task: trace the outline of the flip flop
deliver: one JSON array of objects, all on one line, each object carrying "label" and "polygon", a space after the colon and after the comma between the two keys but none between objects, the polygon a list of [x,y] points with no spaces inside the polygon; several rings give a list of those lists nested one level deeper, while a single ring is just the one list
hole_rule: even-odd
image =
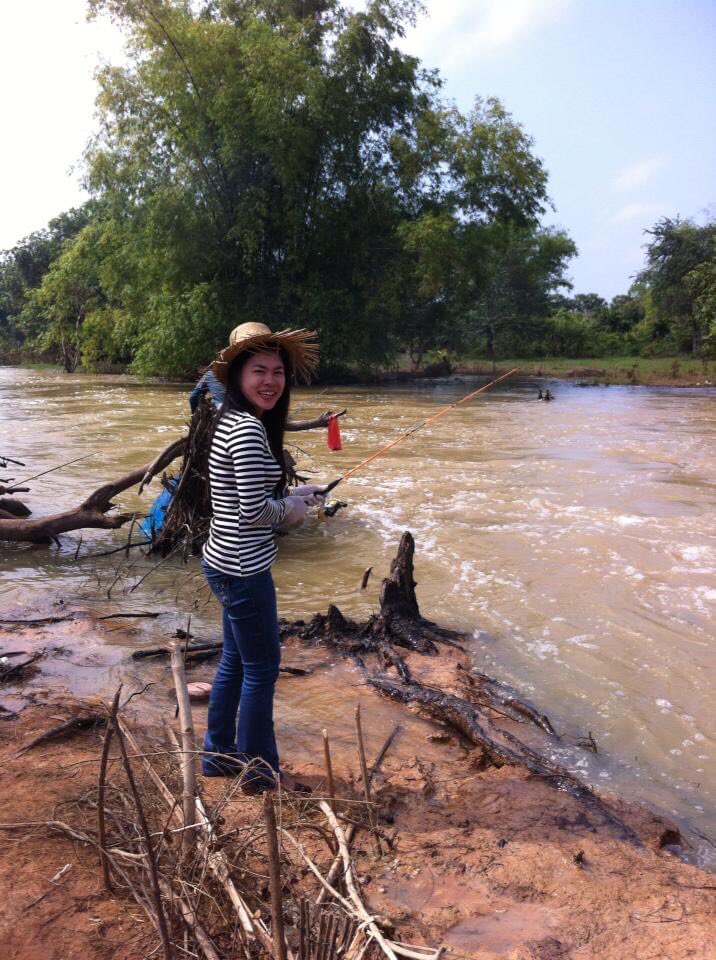
[{"label": "flip flop", "polygon": [[211,683],[205,682],[188,682],[187,687],[190,700],[195,701],[203,701],[209,699],[212,687]]}]

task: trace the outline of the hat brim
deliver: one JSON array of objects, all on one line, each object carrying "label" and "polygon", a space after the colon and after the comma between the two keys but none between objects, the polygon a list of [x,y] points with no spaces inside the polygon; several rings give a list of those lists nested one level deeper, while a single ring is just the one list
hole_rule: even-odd
[{"label": "hat brim", "polygon": [[309,382],[318,364],[319,356],[319,349],[317,341],[317,332],[304,329],[299,329],[249,336],[223,349],[210,367],[219,381],[226,384],[230,365],[239,355],[247,351],[281,347],[287,351],[294,373]]}]

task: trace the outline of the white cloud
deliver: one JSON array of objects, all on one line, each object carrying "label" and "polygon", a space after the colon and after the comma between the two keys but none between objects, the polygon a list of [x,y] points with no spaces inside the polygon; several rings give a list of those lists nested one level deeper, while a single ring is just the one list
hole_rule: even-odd
[{"label": "white cloud", "polygon": [[635,220],[639,220],[643,221],[645,225],[652,222],[655,217],[657,217],[664,212],[664,205],[651,202],[633,202],[625,205],[616,212],[611,219],[613,224],[619,224],[631,222]]},{"label": "white cloud", "polygon": [[669,159],[664,156],[656,156],[627,165],[621,170],[612,181],[612,189],[619,191],[626,191],[639,188],[652,181],[655,176],[669,165]]},{"label": "white cloud", "polygon": [[558,20],[572,4],[574,0],[426,0],[427,16],[421,17],[415,30],[410,31],[403,45],[406,50],[419,56],[429,65],[456,67],[475,56],[501,52],[544,24]]}]

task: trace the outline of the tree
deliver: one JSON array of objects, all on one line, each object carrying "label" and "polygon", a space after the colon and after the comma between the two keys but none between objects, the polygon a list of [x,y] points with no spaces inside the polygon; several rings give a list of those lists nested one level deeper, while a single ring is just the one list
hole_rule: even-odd
[{"label": "tree", "polygon": [[395,45],[420,8],[417,0],[371,0],[361,12],[330,0],[90,0],[93,15],[108,15],[122,26],[128,38],[127,66],[103,68],[99,76],[100,129],[87,149],[87,183],[95,197],[94,214],[54,251],[19,297],[17,313],[30,341],[62,353],[66,366],[112,360],[128,360],[143,373],[190,374],[224,344],[230,328],[247,319],[319,329],[324,364],[356,367],[386,364],[406,344],[417,367],[434,347],[459,348],[480,305],[490,303],[487,330],[520,322],[527,312],[542,312],[544,294],[559,287],[570,242],[563,234],[537,229],[547,204],[547,174],[530,138],[497,99],[478,99],[466,115],[440,100],[441,79]]},{"label": "tree", "polygon": [[694,268],[686,275],[685,283],[692,298],[693,306],[694,321],[702,335],[701,348],[704,355],[716,356],[716,240],[712,244],[712,251],[709,258]]},{"label": "tree", "polygon": [[[707,276],[708,268],[699,269],[713,259],[716,240],[716,220],[700,226],[689,220],[663,218],[646,233],[653,238],[647,246],[647,265],[638,278],[648,287],[655,321],[666,331],[677,350],[688,349],[695,354],[699,352],[703,340],[709,333],[708,312],[699,307],[695,301],[704,293],[698,278]],[[695,270],[696,278],[688,279]]]},{"label": "tree", "polygon": [[362,365],[390,361],[400,343],[407,342],[417,364],[429,348],[453,334],[460,324],[458,291],[472,231],[493,223],[533,225],[546,205],[546,171],[534,155],[532,141],[496,99],[477,100],[469,115],[445,106],[439,99],[440,79],[394,45],[419,10],[415,0],[372,0],[364,11],[352,12],[336,0],[229,0],[191,4],[176,0],[93,0],[93,10],[116,17],[130,34],[129,67],[107,69],[100,75],[102,130],[88,152],[89,182],[125,235],[128,253],[118,265],[132,274],[133,305],[125,306],[135,332],[134,367],[147,372],[178,373],[206,361],[234,323],[248,319],[318,328],[326,363]]},{"label": "tree", "polygon": [[500,337],[515,340],[526,334],[535,334],[535,319],[546,316],[551,312],[553,294],[561,288],[569,288],[570,284],[565,275],[567,264],[576,254],[576,245],[564,232],[550,228],[505,228],[498,226],[487,231],[484,240],[484,256],[478,265],[479,273],[475,286],[477,292],[470,314],[472,335],[485,337],[487,356],[494,360],[496,340]]},{"label": "tree", "polygon": [[28,298],[33,290],[38,287],[50,266],[62,252],[64,245],[79,233],[91,220],[95,212],[95,205],[90,202],[78,208],[73,208],[50,221],[47,228],[30,234],[11,249],[0,253],[0,341],[20,345],[27,341],[31,344],[42,334],[42,320],[25,309]]}]

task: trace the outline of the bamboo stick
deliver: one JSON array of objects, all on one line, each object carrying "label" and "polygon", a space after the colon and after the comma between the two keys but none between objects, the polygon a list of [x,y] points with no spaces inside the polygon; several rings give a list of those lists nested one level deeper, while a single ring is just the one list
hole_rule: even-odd
[{"label": "bamboo stick", "polygon": [[379,835],[377,831],[377,824],[375,810],[372,803],[371,778],[368,771],[366,759],[361,719],[361,707],[359,702],[355,709],[355,723],[359,757],[365,797],[368,810],[368,817],[375,840],[377,854],[380,858],[383,854],[383,850]]},{"label": "bamboo stick", "polygon": [[165,960],[175,960],[175,955],[171,942],[167,923],[162,904],[157,863],[149,829],[145,814],[134,778],[121,729],[117,726],[116,733],[127,777],[136,808],[141,830],[144,838],[146,849],[157,923],[162,943]]},{"label": "bamboo stick", "polygon": [[112,892],[112,887],[109,869],[109,859],[106,847],[105,806],[104,802],[106,775],[110,745],[116,724],[122,685],[121,683],[116,692],[112,703],[106,728],[103,743],[98,776],[98,840],[102,873],[105,888],[108,892]]},{"label": "bamboo stick", "polygon": [[[197,791],[196,768],[196,746],[191,708],[185,672],[183,652],[179,646],[174,644],[171,651],[171,663],[177,699],[181,729],[182,750],[181,767],[183,783],[182,806],[186,828],[196,823],[196,801]],[[192,846],[195,841],[195,834],[193,830],[182,834],[182,850]]]},{"label": "bamboo stick", "polygon": [[324,758],[326,770],[328,791],[332,810],[336,812],[335,788],[331,758],[330,745],[327,730],[323,729],[322,734],[323,738]]},{"label": "bamboo stick", "polygon": [[286,947],[284,931],[281,881],[280,858],[275,815],[271,793],[266,791],[263,798],[263,811],[267,840],[269,864],[269,882],[271,899],[272,931],[273,940],[276,948],[276,954],[277,960],[286,960]]}]

